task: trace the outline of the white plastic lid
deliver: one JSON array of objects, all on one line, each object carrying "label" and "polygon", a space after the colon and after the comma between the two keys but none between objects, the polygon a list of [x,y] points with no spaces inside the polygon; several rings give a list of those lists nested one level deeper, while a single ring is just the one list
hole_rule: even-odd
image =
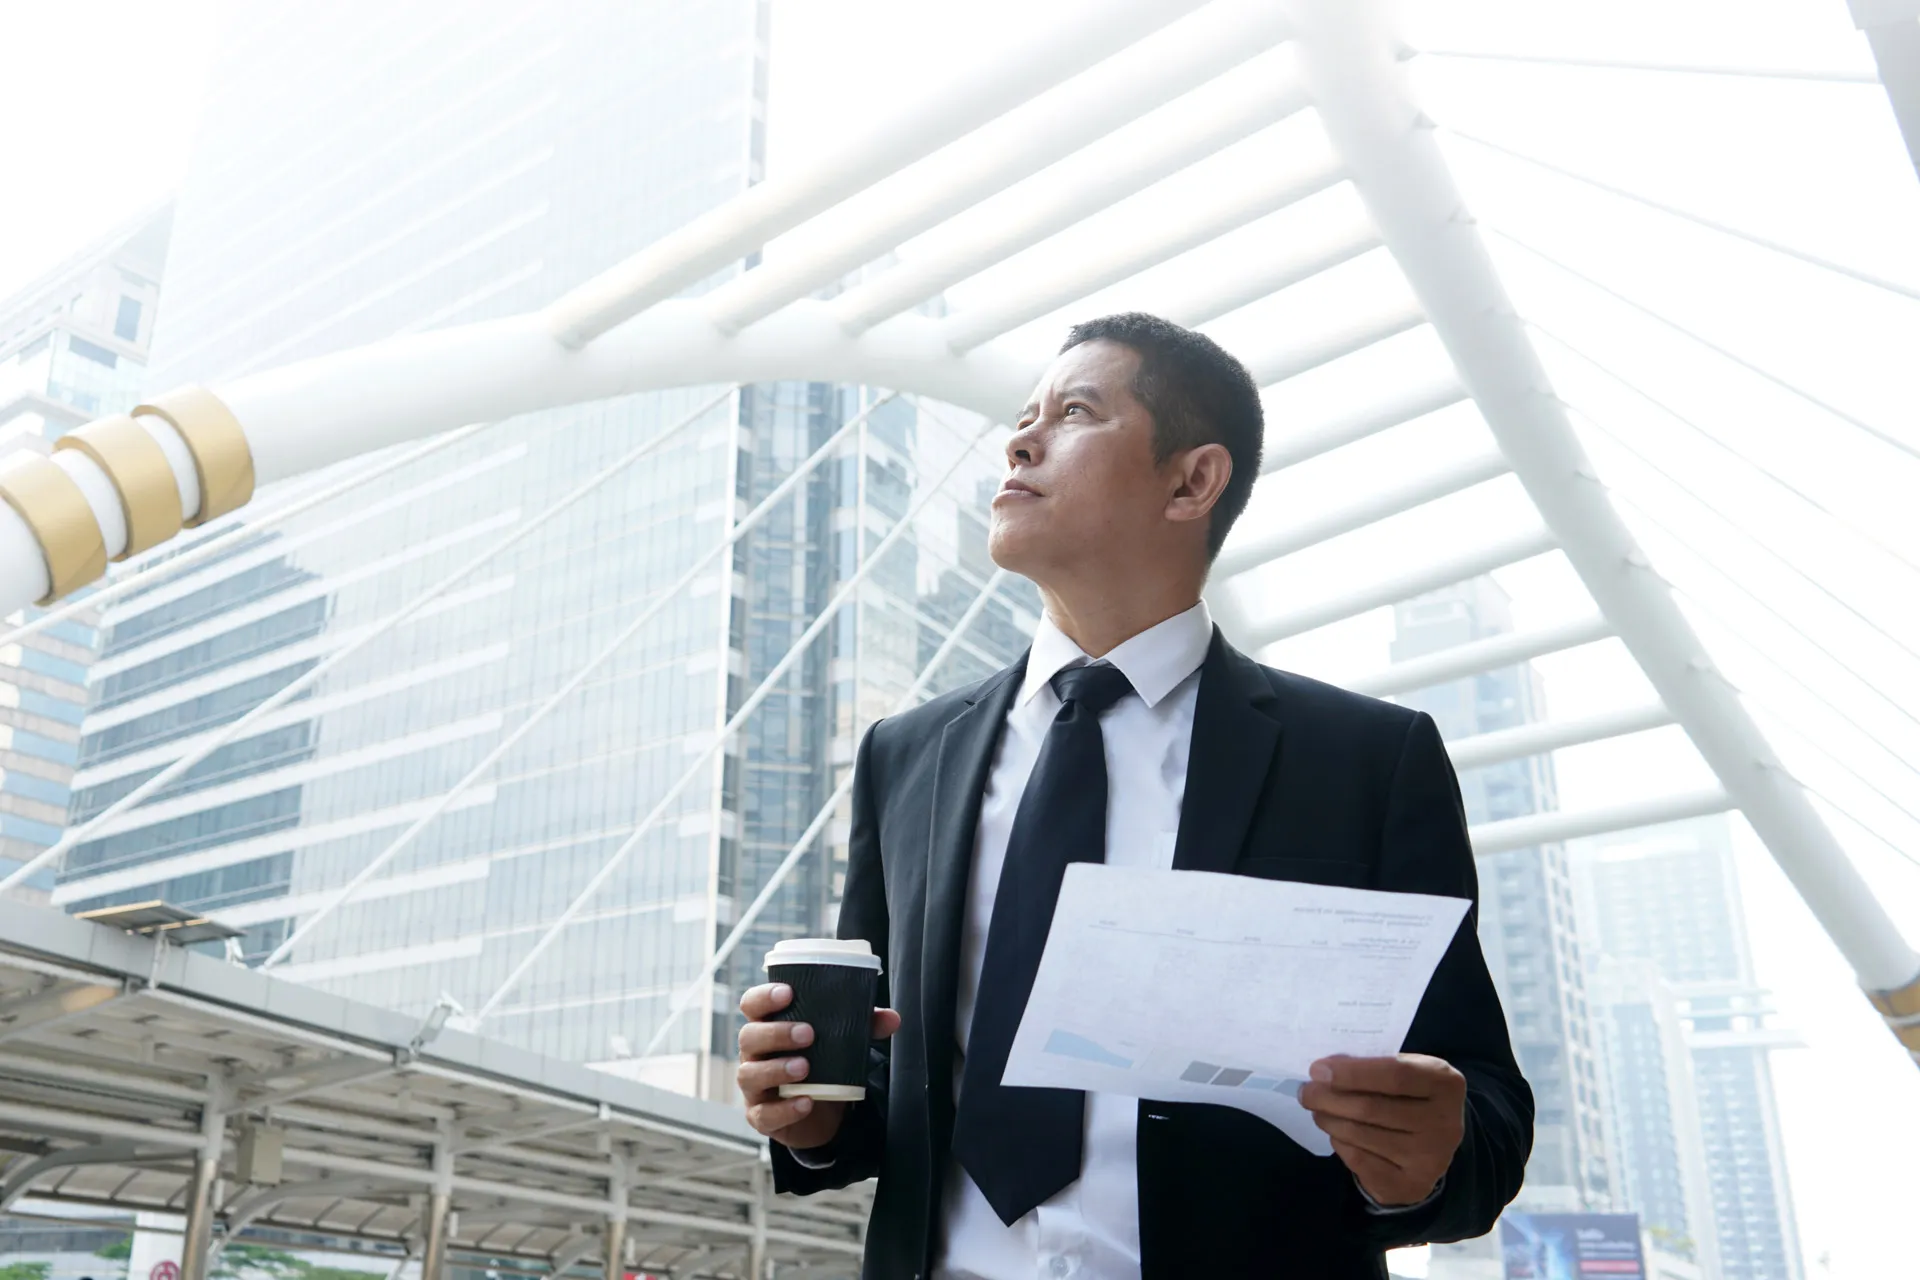
[{"label": "white plastic lid", "polygon": [[866,941],[858,939],[804,938],[780,940],[765,957],[765,967],[796,964],[823,964],[880,970],[880,961]]}]

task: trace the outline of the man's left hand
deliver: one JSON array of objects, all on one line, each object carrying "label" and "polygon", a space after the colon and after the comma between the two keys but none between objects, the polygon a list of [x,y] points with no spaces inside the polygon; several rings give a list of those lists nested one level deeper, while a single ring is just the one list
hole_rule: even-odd
[{"label": "man's left hand", "polygon": [[1334,1150],[1369,1196],[1382,1207],[1411,1206],[1430,1196],[1446,1172],[1463,1138],[1466,1082],[1461,1073],[1440,1058],[1404,1053],[1391,1057],[1367,1058],[1332,1056],[1311,1064],[1311,1081],[1301,1088],[1298,1099],[1332,1141]]}]

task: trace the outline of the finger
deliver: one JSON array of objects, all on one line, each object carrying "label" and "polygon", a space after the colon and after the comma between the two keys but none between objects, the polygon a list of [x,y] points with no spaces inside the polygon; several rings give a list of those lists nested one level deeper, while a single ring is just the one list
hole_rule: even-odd
[{"label": "finger", "polygon": [[[1312,1081],[1331,1086],[1340,1091],[1373,1093],[1412,1098],[1428,1098],[1435,1095],[1440,1075],[1419,1061],[1410,1061],[1397,1056],[1364,1058],[1337,1055],[1315,1061],[1309,1070]],[[1437,1059],[1426,1059],[1447,1071],[1452,1069]]]},{"label": "finger", "polygon": [[1433,1102],[1381,1094],[1344,1092],[1326,1084],[1308,1083],[1301,1088],[1298,1099],[1302,1106],[1312,1112],[1348,1119],[1403,1133],[1420,1133],[1436,1128],[1441,1123]]},{"label": "finger", "polygon": [[1314,1115],[1314,1123],[1333,1140],[1368,1152],[1399,1170],[1401,1166],[1398,1159],[1401,1134],[1337,1117]]},{"label": "finger", "polygon": [[788,1100],[776,1100],[750,1105],[746,1112],[749,1123],[756,1131],[768,1136],[773,1136],[797,1123],[811,1113],[814,1099],[802,1097]]},{"label": "finger", "polygon": [[750,1020],[761,1020],[784,1009],[792,1002],[792,989],[788,984],[764,984],[747,989],[741,996],[740,1009]]},{"label": "finger", "polygon": [[807,1059],[797,1056],[788,1056],[741,1063],[736,1074],[737,1082],[742,1092],[750,1096],[770,1092],[782,1084],[792,1083],[805,1078],[809,1069]]},{"label": "finger", "polygon": [[902,1024],[901,1014],[891,1009],[880,1008],[874,1011],[872,1023],[872,1039],[887,1039],[897,1032]]},{"label": "finger", "polygon": [[742,1058],[755,1058],[794,1052],[806,1048],[814,1042],[813,1028],[807,1023],[751,1022],[740,1028],[739,1045]]}]

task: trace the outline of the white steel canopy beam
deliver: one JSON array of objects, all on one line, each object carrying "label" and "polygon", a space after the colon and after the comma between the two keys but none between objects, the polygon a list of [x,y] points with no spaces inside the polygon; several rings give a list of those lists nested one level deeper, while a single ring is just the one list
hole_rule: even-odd
[{"label": "white steel canopy beam", "polygon": [[1662,580],[1651,571],[1592,468],[1510,301],[1427,124],[1405,92],[1400,39],[1383,24],[1374,0],[1289,0],[1305,73],[1322,117],[1373,217],[1480,407],[1482,415],[1577,572],[1655,688],[1869,991],[1889,995],[1909,990],[1920,973],[1919,960],[1712,663]]},{"label": "white steel canopy beam", "polygon": [[1055,85],[1063,49],[1084,65],[1100,61],[1199,7],[1203,0],[1135,0],[1121,5],[1088,0],[1031,40],[1009,46],[915,109],[880,114],[884,123],[806,171],[760,183],[724,205],[659,240],[561,298],[545,311],[544,328],[568,347],[583,346],[615,326],[762,247],[769,240]]},{"label": "white steel canopy beam", "polygon": [[1866,37],[1915,169],[1920,173],[1920,0],[1847,0],[1854,21]]},{"label": "white steel canopy beam", "polygon": [[882,320],[913,307],[947,288],[1232,144],[1303,109],[1307,99],[1289,63],[1280,78],[1231,85],[1224,99],[1197,121],[1183,119],[1156,130],[1116,164],[1106,153],[1081,156],[1057,171],[1058,179],[1022,201],[1007,222],[993,230],[917,256],[834,299],[831,313],[849,334],[858,335]]},{"label": "white steel canopy beam", "polygon": [[1725,812],[1735,807],[1733,799],[1722,789],[1710,788],[1681,794],[1642,799],[1592,810],[1547,812],[1485,823],[1470,828],[1469,834],[1476,856],[1484,856],[1544,844],[1640,828]]},{"label": "white steel canopy beam", "polygon": [[1297,430],[1289,424],[1279,428],[1287,433],[1274,440],[1275,421],[1285,417],[1270,401],[1265,405],[1269,434],[1262,460],[1262,474],[1271,474],[1467,400],[1466,390],[1451,374],[1395,392],[1390,398]]},{"label": "white steel canopy beam", "polygon": [[1376,697],[1387,697],[1510,666],[1613,637],[1614,629],[1605,616],[1595,615],[1535,630],[1505,633],[1394,664],[1369,676],[1343,682],[1348,689]]},{"label": "white steel canopy beam", "polygon": [[1247,643],[1257,648],[1378,608],[1393,604],[1550,552],[1557,546],[1550,532],[1543,527],[1535,527],[1443,560],[1370,583],[1345,595],[1285,612],[1279,616],[1252,623],[1247,629]]},{"label": "white steel canopy beam", "polygon": [[1224,549],[1213,564],[1212,577],[1219,581],[1438,499],[1455,494],[1508,473],[1511,467],[1499,450],[1489,450],[1385,490],[1323,516]]},{"label": "white steel canopy beam", "polygon": [[1537,722],[1470,736],[1445,744],[1456,770],[1462,771],[1529,757],[1560,749],[1648,731],[1675,723],[1671,711],[1656,702],[1644,705],[1624,707],[1574,719]]},{"label": "white steel canopy beam", "polygon": [[1168,228],[1160,237],[1126,245],[1118,251],[1087,259],[1006,298],[994,305],[974,308],[947,319],[942,334],[954,352],[968,352],[991,339],[1109,285],[1115,284],[1340,182],[1344,175],[1338,163],[1319,155],[1306,163],[1264,174],[1237,198],[1200,207],[1189,219]]},{"label": "white steel canopy beam", "polygon": [[1417,304],[1409,300],[1355,320],[1328,328],[1308,340],[1289,349],[1266,353],[1247,361],[1248,371],[1258,386],[1271,386],[1418,327],[1426,318]]},{"label": "white steel canopy beam", "polygon": [[1362,224],[1350,228],[1323,242],[1289,241],[1279,246],[1280,252],[1268,261],[1243,261],[1231,276],[1209,281],[1188,297],[1172,300],[1160,307],[1161,315],[1187,327],[1196,328],[1237,309],[1260,300],[1382,246],[1372,227]]},{"label": "white steel canopy beam", "polygon": [[[993,137],[972,137],[956,145],[966,154],[932,161],[907,192],[855,213],[832,239],[762,264],[704,297],[707,312],[721,332],[735,332],[1019,181],[1284,40],[1288,29],[1278,9],[1265,0],[1216,0],[1200,12],[1064,83],[1058,83],[1020,115],[1018,129],[998,128]],[[1303,102],[1297,85],[1269,96]],[[1100,92],[1110,83],[1126,85],[1124,93]]]}]

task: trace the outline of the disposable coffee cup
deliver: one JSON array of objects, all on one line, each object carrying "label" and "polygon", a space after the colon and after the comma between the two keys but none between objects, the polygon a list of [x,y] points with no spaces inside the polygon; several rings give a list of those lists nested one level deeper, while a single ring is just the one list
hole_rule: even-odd
[{"label": "disposable coffee cup", "polygon": [[877,982],[882,967],[865,940],[791,939],[778,942],[764,960],[771,981],[788,985],[794,991],[791,1003],[768,1020],[810,1023],[814,1033],[813,1043],[800,1053],[810,1064],[806,1080],[779,1086],[779,1096],[853,1102],[865,1098]]}]

